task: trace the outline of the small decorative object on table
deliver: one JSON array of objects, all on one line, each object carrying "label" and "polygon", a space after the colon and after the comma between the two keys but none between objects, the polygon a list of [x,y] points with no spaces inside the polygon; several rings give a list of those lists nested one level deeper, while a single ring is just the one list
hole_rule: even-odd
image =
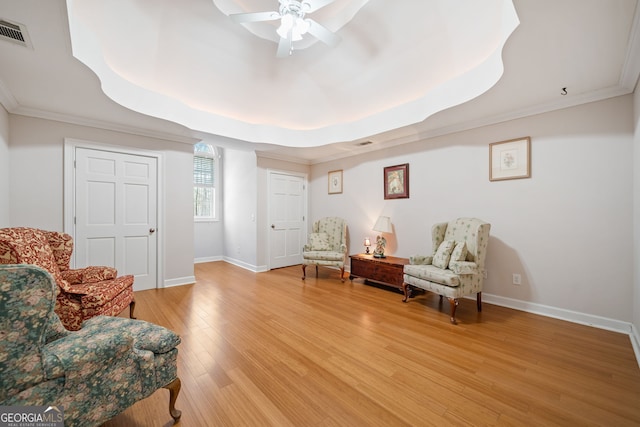
[{"label": "small decorative object on table", "polygon": [[[380,216],[374,225],[373,230],[382,233],[392,233],[392,230],[390,218],[386,216]],[[379,258],[384,258],[385,256],[384,252],[386,245],[386,240],[381,233],[376,239],[376,247],[374,251],[374,257]]]},{"label": "small decorative object on table", "polygon": [[370,254],[370,250],[371,242],[369,238],[367,237],[366,236],[364,243],[365,249],[366,247],[366,252],[365,252],[367,255]]}]

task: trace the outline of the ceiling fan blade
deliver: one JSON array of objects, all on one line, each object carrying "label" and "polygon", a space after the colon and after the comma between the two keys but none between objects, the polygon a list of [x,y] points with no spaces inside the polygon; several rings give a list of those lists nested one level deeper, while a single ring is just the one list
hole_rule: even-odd
[{"label": "ceiling fan blade", "polygon": [[229,16],[234,22],[239,23],[257,22],[266,21],[270,21],[279,19],[282,17],[278,12],[272,11],[270,12],[262,12],[246,13],[230,14]]},{"label": "ceiling fan blade", "polygon": [[310,13],[315,11],[335,1],[336,0],[305,0],[301,2],[305,13]]},{"label": "ceiling fan blade", "polygon": [[315,21],[311,19],[305,19],[309,24],[309,28],[307,32],[320,40],[329,46],[334,47],[340,42],[341,38],[335,34],[330,31],[325,27]]},{"label": "ceiling fan blade", "polygon": [[276,57],[281,58],[287,57],[291,54],[292,46],[292,42],[291,37],[285,38],[281,37],[278,46]]}]

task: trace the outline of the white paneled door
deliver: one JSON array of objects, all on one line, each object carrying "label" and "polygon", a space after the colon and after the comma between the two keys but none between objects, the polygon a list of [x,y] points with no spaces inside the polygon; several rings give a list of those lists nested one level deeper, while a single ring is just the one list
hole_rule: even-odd
[{"label": "white paneled door", "polygon": [[269,171],[269,191],[270,261],[270,269],[278,268],[302,263],[302,248],[304,244],[306,224],[305,214],[306,192],[305,177],[278,172]]},{"label": "white paneled door", "polygon": [[82,267],[92,265],[115,266],[119,275],[130,274],[135,276],[134,291],[157,288],[157,158],[124,153],[76,147],[75,156],[75,250],[75,266]]}]

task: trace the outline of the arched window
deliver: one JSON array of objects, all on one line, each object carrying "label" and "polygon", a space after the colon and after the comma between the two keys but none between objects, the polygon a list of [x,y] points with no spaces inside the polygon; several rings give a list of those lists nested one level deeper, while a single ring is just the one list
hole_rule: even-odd
[{"label": "arched window", "polygon": [[219,158],[216,148],[209,144],[203,143],[194,144],[194,165],[193,172],[194,194],[194,218],[197,220],[215,220],[218,216],[217,190],[218,180]]}]

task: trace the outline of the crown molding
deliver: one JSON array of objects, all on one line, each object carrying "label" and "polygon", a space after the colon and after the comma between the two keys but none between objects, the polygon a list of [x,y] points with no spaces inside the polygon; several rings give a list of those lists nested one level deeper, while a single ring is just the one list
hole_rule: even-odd
[{"label": "crown molding", "polygon": [[[183,135],[133,126],[118,124],[112,122],[73,115],[54,112],[34,108],[22,107],[16,101],[15,105],[8,109],[9,113],[17,115],[55,121],[65,123],[130,134],[140,136],[193,145],[202,139],[196,137]],[[0,96],[2,91],[0,86]]]},{"label": "crown molding", "polygon": [[308,166],[313,164],[311,160],[303,159],[298,157],[283,155],[285,154],[276,153],[269,151],[260,151],[256,150],[255,153],[258,158],[263,158],[288,162]]},{"label": "crown molding", "polygon": [[352,151],[311,160],[311,165],[324,163],[354,156],[367,152],[371,152],[442,136],[470,130],[537,115],[599,101],[629,94],[633,92],[633,88],[629,89],[620,85],[592,92],[570,96],[563,96],[561,100],[541,104],[490,116],[458,123],[448,126],[424,130],[416,129],[420,127],[420,124],[410,127],[411,131],[410,135],[395,137],[385,140],[373,136],[369,138],[375,141],[375,145],[368,145],[366,149]]},{"label": "crown molding", "polygon": [[2,104],[6,110],[10,113],[18,107],[18,103],[13,95],[4,82],[0,79],[0,104]]}]

